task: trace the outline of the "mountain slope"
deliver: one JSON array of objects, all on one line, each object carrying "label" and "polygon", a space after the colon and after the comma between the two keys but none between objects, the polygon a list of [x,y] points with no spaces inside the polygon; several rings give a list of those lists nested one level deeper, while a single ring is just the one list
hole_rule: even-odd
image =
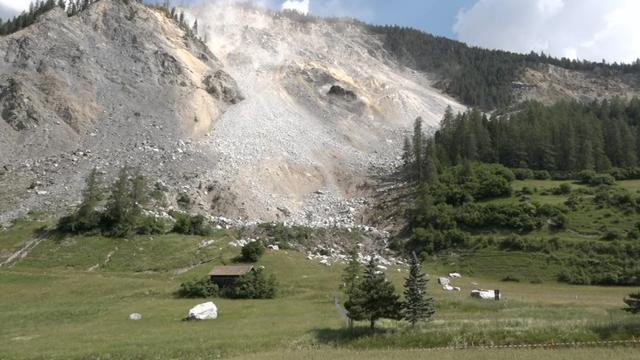
[{"label": "mountain slope", "polygon": [[174,194],[185,193],[192,197],[194,209],[220,215],[266,220],[284,219],[313,224],[352,224],[374,178],[387,172],[397,163],[402,138],[415,118],[422,115],[427,125],[436,126],[447,104],[460,111],[462,106],[433,88],[428,77],[398,65],[386,53],[379,39],[356,26],[328,22],[306,23],[265,11],[238,7],[209,7],[197,10],[203,24],[211,23],[207,29],[211,51],[190,37],[163,13],[133,2],[100,0],[76,16],[70,17],[55,9],[31,27],[0,39],[0,54],[6,61],[0,65],[1,93],[0,149],[2,156],[0,183],[0,220],[6,221],[33,209],[60,210],[77,202],[85,174],[95,165],[111,178],[121,165],[141,166],[152,181],[161,180]]},{"label": "mountain slope", "polygon": [[[70,204],[77,199],[86,172],[94,166],[108,174],[126,163],[135,166],[142,164],[151,178],[162,178],[161,174],[174,174],[167,178],[177,184],[177,177],[211,162],[208,158],[175,154],[175,150],[193,136],[204,131],[230,104],[209,93],[203,79],[220,71],[221,65],[205,46],[193,41],[174,23],[161,14],[137,3],[126,4],[120,1],[103,0],[91,5],[90,9],[72,17],[56,8],[31,27],[0,39],[0,55],[4,60],[0,65],[0,151],[1,155],[0,217],[5,219],[17,216],[29,209],[56,209]],[[232,89],[235,85],[226,77],[218,77],[209,86]]]}]

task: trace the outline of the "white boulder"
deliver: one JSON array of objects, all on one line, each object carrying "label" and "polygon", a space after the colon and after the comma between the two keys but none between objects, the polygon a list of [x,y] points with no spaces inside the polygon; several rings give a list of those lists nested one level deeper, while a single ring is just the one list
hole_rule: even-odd
[{"label": "white boulder", "polygon": [[217,311],[217,306],[212,302],[206,302],[208,303],[203,303],[196,306],[189,310],[188,319],[193,320],[212,320],[217,319],[218,314]]},{"label": "white boulder", "polygon": [[458,273],[454,273],[456,272],[453,273],[449,273],[449,277],[452,278],[462,278],[462,275]]},{"label": "white boulder", "polygon": [[133,313],[128,316],[129,320],[136,321],[142,320],[142,315],[138,313]]}]

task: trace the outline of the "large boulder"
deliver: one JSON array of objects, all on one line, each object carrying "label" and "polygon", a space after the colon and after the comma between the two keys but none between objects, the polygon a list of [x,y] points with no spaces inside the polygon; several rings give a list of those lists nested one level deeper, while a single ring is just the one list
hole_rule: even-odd
[{"label": "large boulder", "polygon": [[245,99],[241,93],[235,80],[228,74],[222,70],[218,70],[213,74],[209,74],[205,76],[202,82],[205,87],[206,91],[217,99],[230,104],[235,104]]},{"label": "large boulder", "polygon": [[189,310],[188,319],[193,320],[212,320],[217,319],[218,314],[217,313],[217,306],[212,302],[206,302],[208,303],[203,303],[196,306]]}]

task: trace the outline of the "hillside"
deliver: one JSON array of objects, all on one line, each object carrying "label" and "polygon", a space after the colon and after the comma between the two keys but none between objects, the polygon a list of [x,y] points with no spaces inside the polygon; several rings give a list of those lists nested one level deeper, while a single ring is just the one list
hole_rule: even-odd
[{"label": "hillside", "polygon": [[81,182],[90,168],[97,167],[110,178],[121,165],[141,166],[150,179],[170,188],[172,196],[185,192],[197,210],[225,216],[267,220],[288,218],[298,222],[325,224],[353,223],[356,211],[364,202],[362,188],[369,187],[373,177],[384,174],[395,166],[403,134],[415,117],[421,116],[434,127],[448,104],[460,110],[462,106],[433,88],[428,76],[397,66],[385,53],[379,40],[356,27],[332,23],[307,24],[256,9],[208,7],[199,13],[220,20],[208,29],[210,51],[159,11],[131,1],[102,0],[70,18],[59,9],[52,10],[33,25],[0,39],[0,52],[6,61],[1,65],[3,120],[0,124],[0,150],[2,157],[0,184],[0,221],[4,222],[34,209],[60,211],[77,202]]},{"label": "hillside", "polygon": [[[217,4],[185,9],[187,26],[181,26],[162,11],[132,1],[100,0],[67,17],[58,7],[30,21],[36,22],[22,29],[3,26],[8,35],[0,38],[0,110],[0,224],[24,215],[32,209],[63,213],[78,202],[81,185],[89,170],[95,167],[109,179],[125,164],[140,168],[157,187],[168,190],[167,205],[175,207],[178,199],[189,199],[190,210],[247,221],[286,221],[317,226],[349,226],[361,222],[382,180],[394,173],[400,163],[402,142],[414,119],[421,116],[428,131],[434,131],[448,105],[456,113],[474,105],[489,110],[526,100],[538,100],[548,104],[565,99],[584,101],[619,96],[627,99],[638,93],[638,65],[595,64],[472,48],[462,43],[403,28],[370,26],[356,21],[315,18],[290,12],[278,13],[250,6]],[[186,29],[197,19],[199,40]]]}]

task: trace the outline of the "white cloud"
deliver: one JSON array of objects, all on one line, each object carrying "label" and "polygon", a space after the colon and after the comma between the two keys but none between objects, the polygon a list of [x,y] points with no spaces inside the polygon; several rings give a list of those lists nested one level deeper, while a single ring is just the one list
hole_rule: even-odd
[{"label": "white cloud", "polygon": [[17,12],[23,11],[28,9],[30,4],[33,0],[0,0],[0,6],[6,7],[16,11]]},{"label": "white cloud", "polygon": [[636,16],[640,13],[640,1],[633,0],[479,0],[471,8],[460,11],[453,29],[459,39],[472,45],[520,52],[541,51],[555,56],[593,60],[598,61],[604,58],[608,61],[631,62],[640,57],[640,27]]},{"label": "white cloud", "polygon": [[310,0],[287,0],[282,4],[281,9],[284,10],[294,10],[299,12],[303,14],[309,14]]}]

